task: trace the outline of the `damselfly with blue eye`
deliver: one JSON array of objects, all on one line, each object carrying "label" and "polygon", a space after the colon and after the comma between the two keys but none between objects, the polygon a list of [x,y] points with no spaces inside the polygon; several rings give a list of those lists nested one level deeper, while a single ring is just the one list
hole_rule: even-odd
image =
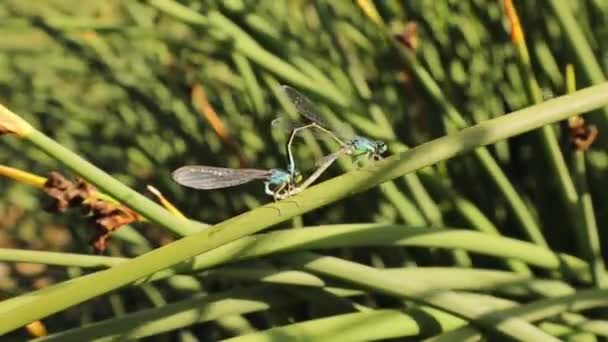
[{"label": "damselfly with blue eye", "polygon": [[265,170],[259,169],[237,169],[198,165],[193,165],[189,166],[184,166],[176,170],[172,174],[172,178],[178,183],[184,186],[196,189],[207,190],[225,188],[240,185],[255,180],[264,180],[265,193],[271,196],[276,200],[289,197],[294,189],[296,184],[302,179],[301,174],[296,170],[288,172],[284,170],[278,169]]},{"label": "damselfly with blue eye", "polygon": [[[298,135],[306,129],[314,128],[328,135],[341,145],[341,150],[339,154],[349,155],[355,158],[355,163],[358,167],[360,162],[364,158],[376,160],[382,159],[382,155],[387,149],[386,144],[381,141],[377,141],[356,135],[351,130],[346,130],[347,126],[336,129],[331,129],[329,124],[323,119],[320,113],[312,102],[306,97],[294,89],[286,85],[282,85],[282,89],[293,104],[299,114],[310,122],[294,124],[287,119],[282,117],[273,120],[272,126],[290,130],[291,134],[287,144],[287,152],[289,160],[288,171],[292,173],[295,169],[295,163],[291,148],[294,137]],[[324,163],[327,158],[324,158]]]}]

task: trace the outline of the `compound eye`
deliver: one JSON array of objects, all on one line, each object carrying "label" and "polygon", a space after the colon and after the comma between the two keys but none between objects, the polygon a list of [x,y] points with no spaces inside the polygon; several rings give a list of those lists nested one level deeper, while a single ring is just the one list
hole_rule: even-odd
[{"label": "compound eye", "polygon": [[303,178],[301,173],[300,172],[296,172],[294,175],[294,182],[297,183],[301,181],[302,179]]},{"label": "compound eye", "polygon": [[378,149],[379,153],[383,153],[386,152],[387,148],[387,146],[384,142],[380,141],[377,142],[378,146]]}]

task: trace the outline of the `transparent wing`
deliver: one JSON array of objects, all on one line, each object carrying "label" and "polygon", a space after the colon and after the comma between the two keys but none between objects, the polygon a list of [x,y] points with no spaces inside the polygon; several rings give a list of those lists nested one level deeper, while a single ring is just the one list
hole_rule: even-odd
[{"label": "transparent wing", "polygon": [[312,102],[305,96],[291,87],[286,85],[281,86],[287,96],[294,105],[299,114],[311,121],[330,130],[338,137],[344,140],[349,140],[355,136],[353,129],[346,125],[335,126],[337,125],[330,125],[328,120],[324,119],[322,114]]},{"label": "transparent wing", "polygon": [[314,104],[306,97],[302,94],[296,90],[286,85],[281,86],[287,96],[294,105],[299,114],[312,121],[324,127],[329,129],[330,127],[327,121],[322,118],[322,116]]},{"label": "transparent wing", "polygon": [[172,174],[173,180],[184,186],[204,190],[216,189],[235,186],[249,182],[258,179],[266,179],[269,174],[269,170],[251,169],[236,169],[217,167],[198,165],[184,166],[176,170]]}]

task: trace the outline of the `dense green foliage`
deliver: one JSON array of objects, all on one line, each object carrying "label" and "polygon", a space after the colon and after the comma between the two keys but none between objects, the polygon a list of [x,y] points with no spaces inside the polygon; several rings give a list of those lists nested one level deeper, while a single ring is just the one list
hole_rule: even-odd
[{"label": "dense green foliage", "polygon": [[[286,132],[270,128],[277,115],[297,115],[278,87],[287,83],[309,96],[330,119],[350,124],[359,134],[387,142],[390,155],[574,90],[572,79],[567,85],[566,65],[572,64],[579,88],[601,83],[608,68],[608,4],[602,0],[516,2],[530,55],[510,40],[510,24],[500,1],[374,1],[385,24],[375,23],[366,1],[183,1],[161,0],[104,2],[64,0],[37,2],[11,0],[0,3],[0,102],[59,143],[142,194],[152,184],[188,217],[213,225],[271,201],[258,182],[219,191],[196,191],[179,186],[170,179],[171,171],[187,163],[231,167],[286,168]],[[215,340],[243,335],[239,341],[260,341],[264,336],[246,334],[277,328],[267,334],[277,341],[299,337],[319,340],[399,338],[418,340],[464,326],[463,318],[475,317],[475,305],[496,309],[510,308],[507,315],[538,322],[537,327],[561,339],[593,341],[607,337],[608,319],[603,311],[574,312],[607,305],[602,228],[608,221],[608,142],[603,133],[608,127],[608,110],[600,108],[584,118],[599,129],[599,137],[587,152],[575,150],[565,123],[551,125],[405,175],[384,175],[389,181],[358,194],[328,190],[329,199],[302,205],[301,211],[317,210],[281,223],[276,232],[222,246],[177,269],[197,276],[156,274],[157,281],[143,281],[42,320],[52,334],[106,319],[97,329],[72,331],[75,341],[124,333],[146,319],[157,321],[132,336],[163,334],[177,340]],[[171,241],[192,231],[175,229],[149,216],[144,202],[142,214],[154,223],[138,222],[115,233],[105,257],[64,254],[11,253],[9,247],[92,255],[90,222],[71,211],[66,214],[44,212],[46,197],[38,190],[3,178],[0,182],[0,259],[7,281],[0,281],[0,297],[12,297],[86,273],[85,269],[114,266]],[[41,151],[41,138],[21,139],[3,135],[0,163],[43,175],[55,169],[66,175],[80,174],[95,184],[88,170]],[[306,136],[295,143],[296,160],[304,175],[311,174],[320,158],[336,149],[336,144]],[[323,180],[356,169],[346,156],[328,170]],[[8,260],[57,265],[31,274]],[[531,325],[497,327],[498,333],[519,329],[520,336],[537,336]],[[473,322],[492,338],[496,317]],[[278,213],[290,217],[299,210],[283,204]],[[278,218],[257,222],[258,230],[285,219]],[[433,290],[457,290],[434,296],[420,294]],[[464,327],[453,334],[476,334],[474,329]],[[561,296],[573,305],[556,309]],[[377,183],[362,175],[365,189]],[[170,312],[192,310],[169,319]],[[325,260],[313,251],[337,257]],[[553,311],[534,309],[555,304]],[[292,231],[294,227],[329,225]],[[448,341],[462,338],[446,333]],[[303,252],[275,255],[292,249]]]}]

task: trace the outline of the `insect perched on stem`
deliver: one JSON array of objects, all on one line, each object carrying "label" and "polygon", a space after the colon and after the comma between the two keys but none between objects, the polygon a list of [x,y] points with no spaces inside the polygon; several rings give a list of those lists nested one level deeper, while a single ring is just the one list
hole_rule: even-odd
[{"label": "insect perched on stem", "polygon": [[[198,165],[184,166],[174,171],[172,175],[173,179],[181,185],[197,189],[208,190],[235,186],[255,180],[264,180],[265,193],[273,197],[275,201],[289,197],[302,191],[310,185],[338,158],[343,155],[349,155],[355,157],[355,163],[357,167],[362,157],[376,160],[382,159],[381,154],[386,151],[386,145],[381,141],[376,141],[352,134],[338,134],[336,130],[330,130],[313,104],[306,97],[285,84],[282,88],[290,100],[295,106],[299,114],[309,120],[310,122],[294,126],[287,123],[281,118],[273,120],[273,126],[282,126],[289,129],[291,133],[287,146],[288,162],[287,171],[279,169],[264,170],[258,169],[236,169]],[[322,133],[326,134],[338,142],[342,146],[339,150],[324,157],[317,165],[317,170],[304,182],[300,186],[296,186],[302,179],[301,173],[297,171],[291,147],[295,136],[309,128],[315,128]]]},{"label": "insect perched on stem", "polygon": [[[361,136],[355,135],[352,130],[338,129],[330,129],[331,126],[323,119],[320,113],[312,102],[306,97],[294,89],[286,85],[282,85],[282,89],[293,104],[299,114],[309,121],[306,123],[292,124],[285,118],[281,117],[273,120],[272,126],[290,130],[291,134],[287,144],[287,152],[289,160],[288,167],[288,171],[293,172],[296,168],[291,148],[295,136],[307,129],[314,128],[326,134],[340,144],[341,148],[341,154],[349,155],[355,158],[354,165],[359,166],[360,161],[364,159],[369,159],[378,160],[382,159],[382,155],[387,149],[386,144],[381,141],[372,140]],[[314,135],[319,138],[319,133]]]},{"label": "insect perched on stem", "polygon": [[294,188],[296,183],[300,182],[302,177],[299,171],[288,172],[284,170],[278,169],[265,170],[259,169],[237,169],[198,165],[182,166],[172,173],[172,178],[178,183],[184,186],[196,189],[207,190],[225,188],[240,185],[255,180],[264,180],[265,193],[271,196],[276,200],[289,197]]}]

